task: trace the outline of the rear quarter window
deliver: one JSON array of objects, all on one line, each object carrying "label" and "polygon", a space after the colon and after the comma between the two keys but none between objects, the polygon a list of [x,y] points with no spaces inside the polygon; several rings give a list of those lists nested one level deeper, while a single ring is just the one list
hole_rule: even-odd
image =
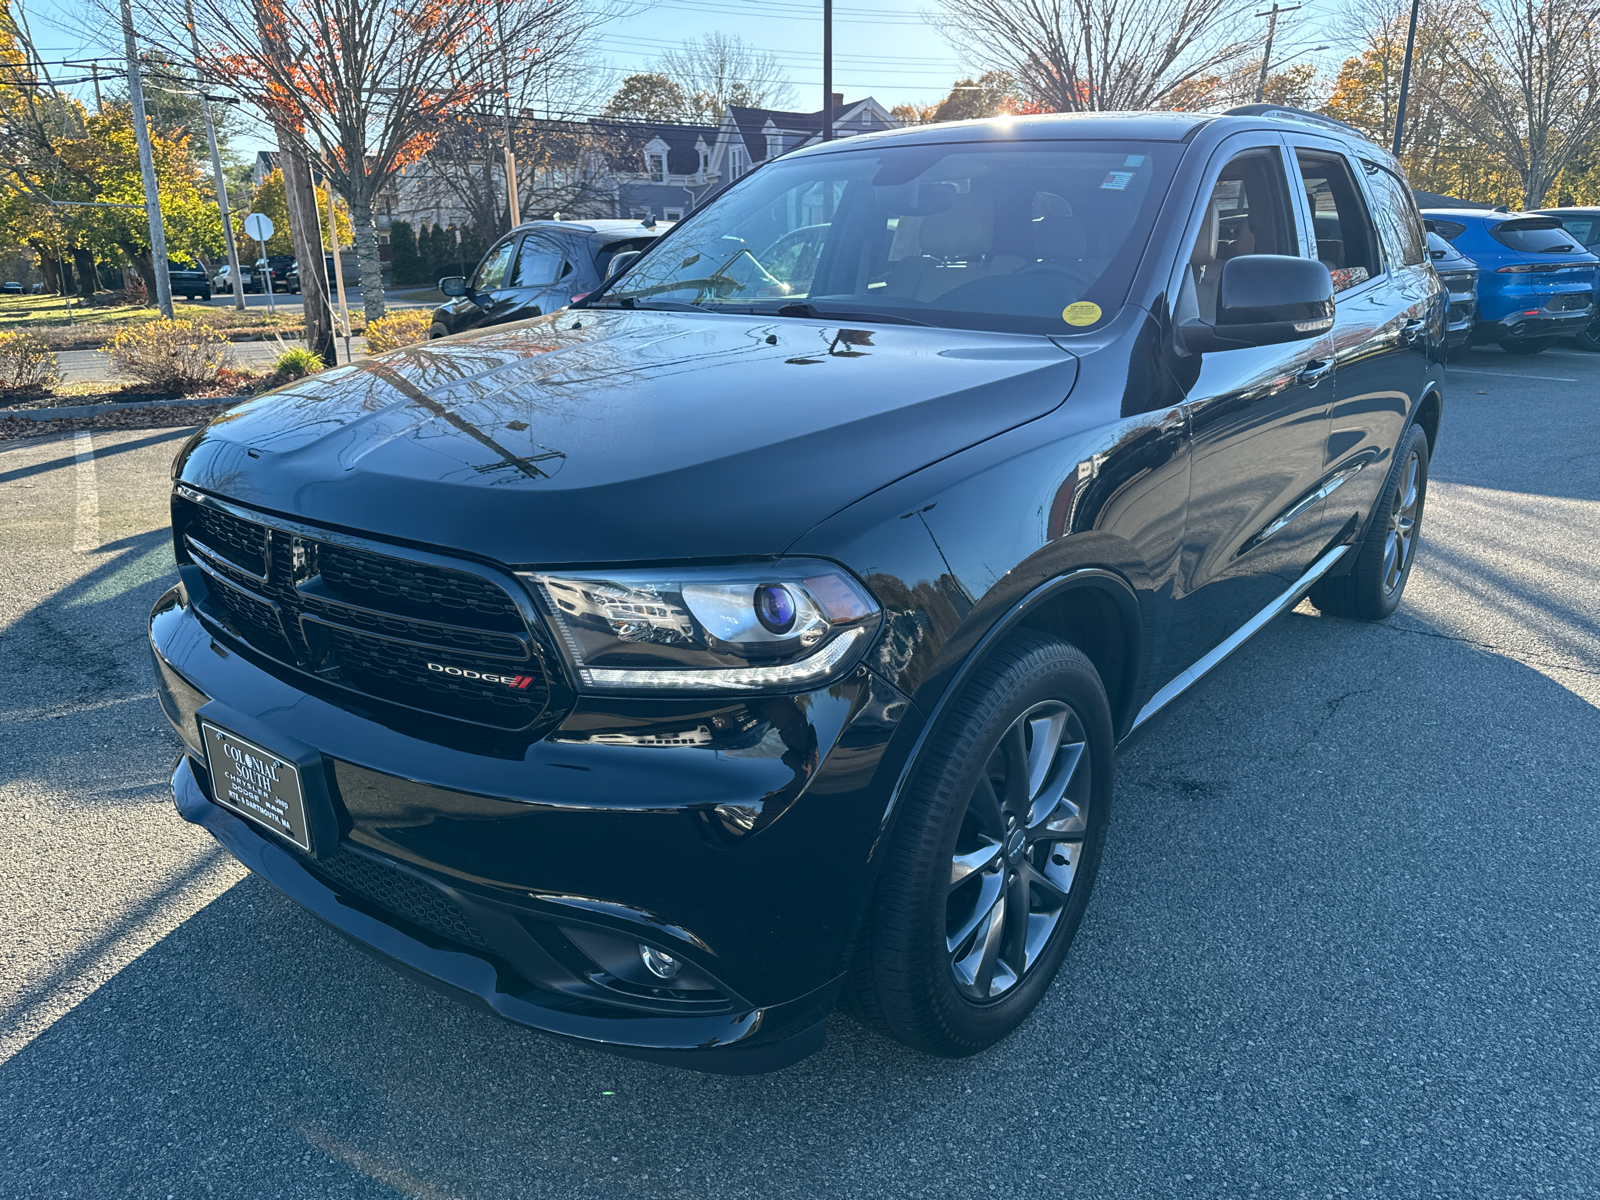
[{"label": "rear quarter window", "polygon": [[1440,236],[1453,244],[1456,238],[1466,231],[1466,226],[1462,223],[1441,219],[1430,219],[1427,223],[1428,227]]}]

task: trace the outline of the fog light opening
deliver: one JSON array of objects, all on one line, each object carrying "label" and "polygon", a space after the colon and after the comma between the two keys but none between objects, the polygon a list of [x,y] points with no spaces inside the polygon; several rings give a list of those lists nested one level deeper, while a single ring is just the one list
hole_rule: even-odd
[{"label": "fog light opening", "polygon": [[664,981],[674,979],[680,972],[683,964],[670,955],[649,945],[640,944],[639,951],[643,964],[652,975]]}]

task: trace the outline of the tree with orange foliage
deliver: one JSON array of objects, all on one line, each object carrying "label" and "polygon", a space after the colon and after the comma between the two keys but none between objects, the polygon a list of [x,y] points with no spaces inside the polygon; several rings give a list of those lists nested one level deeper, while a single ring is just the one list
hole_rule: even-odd
[{"label": "tree with orange foliage", "polygon": [[[422,0],[401,4],[348,0],[192,0],[201,53],[201,69],[211,81],[232,88],[267,114],[286,138],[314,163],[348,204],[367,320],[377,320],[385,311],[375,221],[376,198],[403,169],[426,154],[445,128],[477,108],[489,108],[499,97],[506,75],[538,52],[579,0]],[[153,0],[144,6],[147,38],[176,57],[191,54],[184,0]]]}]

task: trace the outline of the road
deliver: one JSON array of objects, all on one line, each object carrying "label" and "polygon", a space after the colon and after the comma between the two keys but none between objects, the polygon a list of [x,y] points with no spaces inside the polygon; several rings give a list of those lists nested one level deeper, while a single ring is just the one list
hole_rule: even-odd
[{"label": "road", "polygon": [[1103,876],[1065,971],[1035,1016],[1009,1041],[970,1062],[918,1058],[837,1015],[826,1050],[784,1073],[747,1079],[700,1076],[570,1048],[466,1009],[371,961],[233,862],[171,810],[165,780],[175,748],[151,692],[142,618],[173,572],[165,534],[167,469],[183,430],[93,434],[0,443],[0,540],[10,572],[0,596],[0,1131],[0,1197],[751,1198],[1510,1197],[1600,1197],[1600,887],[1595,770],[1600,748],[1600,436],[1595,432],[1600,358],[1566,351],[1523,360],[1485,349],[1453,370],[1419,562],[1400,614],[1380,627],[1322,617],[1306,604],[1266,628],[1123,754]]}]

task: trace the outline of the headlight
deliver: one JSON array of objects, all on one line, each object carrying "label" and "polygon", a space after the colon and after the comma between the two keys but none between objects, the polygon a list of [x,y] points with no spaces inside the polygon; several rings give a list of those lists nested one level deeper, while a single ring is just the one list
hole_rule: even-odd
[{"label": "headlight", "polygon": [[845,672],[878,627],[879,609],[865,589],[844,569],[823,561],[791,559],[773,563],[731,567],[522,574],[548,606],[571,666],[584,686],[600,690],[745,692],[791,690],[821,685]]}]

